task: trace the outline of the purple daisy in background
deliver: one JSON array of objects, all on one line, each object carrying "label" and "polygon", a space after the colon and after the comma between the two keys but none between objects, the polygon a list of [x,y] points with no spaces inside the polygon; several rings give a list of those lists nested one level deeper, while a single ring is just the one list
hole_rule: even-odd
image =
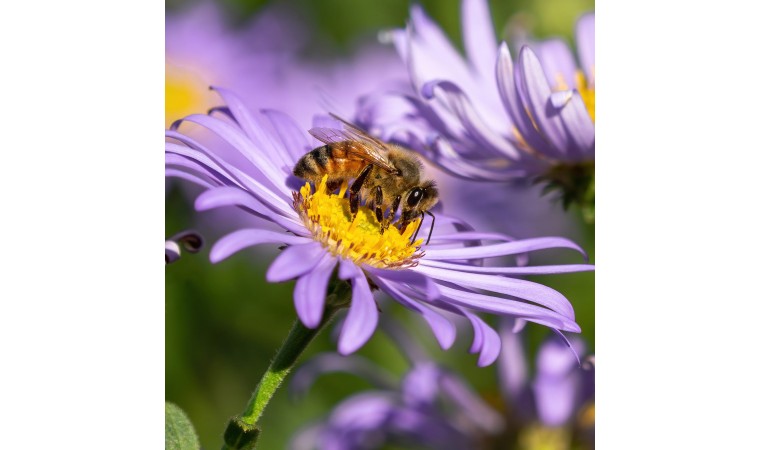
[{"label": "purple daisy in background", "polygon": [[[501,234],[474,231],[459,220],[437,214],[436,227],[429,245],[423,245],[424,238],[411,242],[414,232],[427,237],[429,228],[418,230],[419,218],[402,232],[395,227],[383,229],[369,208],[361,206],[354,218],[348,213],[348,199],[327,189],[325,180],[315,186],[294,177],[292,171],[299,158],[315,147],[291,119],[279,112],[267,111],[256,114],[245,108],[240,98],[229,91],[216,88],[227,105],[211,115],[191,115],[176,123],[166,133],[166,175],[188,180],[206,189],[194,203],[198,211],[232,205],[269,222],[273,227],[255,226],[237,230],[216,241],[210,253],[211,262],[216,263],[245,248],[261,244],[281,245],[283,249],[270,266],[266,275],[269,282],[295,280],[294,299],[296,311],[302,323],[309,328],[318,328],[325,309],[328,287],[335,272],[339,280],[351,281],[352,298],[338,340],[338,351],[343,354],[353,353],[373,335],[380,314],[372,290],[381,290],[407,308],[421,315],[430,326],[441,347],[447,349],[453,344],[456,331],[446,312],[467,318],[475,331],[471,351],[480,353],[478,364],[482,366],[495,362],[501,347],[500,336],[475,313],[482,312],[527,320],[561,331],[580,332],[571,303],[560,293],[548,287],[515,276],[564,273],[593,270],[593,266],[586,264],[531,266],[502,264],[488,267],[481,266],[482,261],[512,255],[521,265],[526,262],[526,253],[542,249],[567,248],[584,253],[577,245],[565,238],[551,237],[517,240]],[[245,164],[228,162],[229,150],[220,151],[218,146],[208,147],[197,140],[177,131],[179,124],[188,122],[197,124],[214,134],[245,160]]]},{"label": "purple daisy in background", "polygon": [[[435,363],[407,338],[398,343],[401,349],[414,349],[414,356],[406,355],[412,366],[399,382],[380,367],[360,357],[338,358],[333,354],[318,355],[303,365],[294,376],[291,388],[298,395],[308,390],[318,376],[330,372],[345,372],[357,375],[377,385],[375,390],[361,392],[341,402],[325,420],[303,429],[291,442],[290,450],[370,450],[384,448],[389,444],[399,444],[428,449],[537,449],[565,450],[571,448],[593,448],[594,408],[594,365],[579,366],[575,355],[564,342],[553,337],[544,342],[538,350],[532,381],[528,375],[529,364],[521,338],[511,327],[502,327],[501,336],[505,350],[499,360],[499,384],[505,394],[502,402],[485,400],[457,374]],[[585,346],[579,339],[572,339],[575,349],[582,352]]]},{"label": "purple daisy in background", "polygon": [[361,124],[384,138],[416,149],[450,173],[470,180],[515,182],[520,181],[543,182],[546,190],[560,189],[565,206],[572,202],[589,207],[584,213],[593,221],[593,182],[595,139],[594,114],[595,93],[594,86],[594,14],[584,15],[577,23],[577,41],[581,71],[565,41],[555,39],[522,47],[515,62],[506,43],[499,44],[495,36],[487,3],[483,0],[462,0],[462,28],[467,59],[462,56],[420,6],[412,6],[409,27],[389,33],[399,55],[406,65],[416,95],[389,92],[366,98],[356,116]]}]

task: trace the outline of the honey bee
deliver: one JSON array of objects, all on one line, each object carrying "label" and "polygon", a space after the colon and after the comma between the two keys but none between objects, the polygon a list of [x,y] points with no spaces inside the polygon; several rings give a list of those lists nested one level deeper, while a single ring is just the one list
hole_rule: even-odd
[{"label": "honey bee", "polygon": [[[293,170],[295,176],[316,183],[320,182],[324,175],[328,176],[328,190],[333,191],[350,179],[354,180],[349,189],[349,204],[352,215],[356,216],[360,200],[364,201],[366,206],[373,209],[383,231],[389,227],[401,207],[400,217],[394,224],[403,232],[411,221],[427,213],[433,219],[430,235],[435,223],[435,217],[429,210],[439,202],[439,196],[434,181],[422,179],[422,165],[418,157],[411,151],[396,145],[386,143],[368,134],[356,126],[336,116],[331,115],[345,125],[345,130],[326,128],[312,128],[309,133],[325,144],[305,154],[296,164]],[[416,239],[421,223],[411,241]]]}]

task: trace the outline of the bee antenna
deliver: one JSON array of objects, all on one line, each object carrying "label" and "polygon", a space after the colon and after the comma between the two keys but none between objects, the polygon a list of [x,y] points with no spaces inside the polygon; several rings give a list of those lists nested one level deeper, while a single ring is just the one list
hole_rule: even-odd
[{"label": "bee antenna", "polygon": [[431,216],[432,220],[431,229],[430,227],[429,235],[427,241],[425,245],[428,245],[431,238],[433,229],[435,225],[435,215],[432,213],[428,211],[424,211]]}]

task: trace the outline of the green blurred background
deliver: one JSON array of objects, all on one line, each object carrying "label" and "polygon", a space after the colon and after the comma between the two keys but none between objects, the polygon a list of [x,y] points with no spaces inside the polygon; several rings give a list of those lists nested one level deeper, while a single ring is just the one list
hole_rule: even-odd
[{"label": "green blurred background", "polygon": [[[270,249],[257,259],[257,250],[244,251],[216,265],[208,263],[208,245],[200,254],[184,256],[178,263],[166,267],[165,396],[187,412],[199,435],[203,449],[220,448],[223,431],[229,418],[242,411],[258,379],[264,371],[295,318],[292,296],[293,283],[271,284],[265,281],[264,274],[273,253]],[[282,3],[313,22],[316,34],[311,43],[315,52],[341,54],[352,48],[354,42],[376,35],[378,30],[404,26],[410,6],[410,1],[344,0],[295,0]],[[295,401],[288,395],[287,386],[275,396],[263,418],[263,432],[257,449],[282,449],[297,430],[326,415],[335,404],[358,390],[370,387],[368,383],[350,375],[332,374],[319,379],[305,398]],[[538,37],[561,35],[571,42],[575,20],[580,14],[595,8],[592,0],[518,0],[507,2],[491,2],[491,11],[497,36],[504,37],[505,24],[520,20]],[[470,329],[460,328],[455,346],[447,351],[441,351],[424,322],[392,302],[384,302],[383,313],[392,315],[412,330],[435,359],[459,371],[486,398],[498,396],[495,367],[477,368],[476,356],[467,353],[471,340]],[[580,326],[592,352],[594,347],[594,273],[583,273],[533,278],[562,292],[573,303]],[[165,231],[167,237],[189,228],[200,229],[210,244],[219,236],[199,222],[192,208],[192,189],[183,189],[173,181],[167,185]],[[384,334],[378,332],[358,353],[401,375],[408,367],[404,358]],[[461,49],[459,0],[432,1],[419,2]],[[262,8],[275,2],[233,0],[220,1],[232,25],[242,26]],[[572,237],[588,251],[593,263],[594,229],[578,222]],[[336,349],[328,333],[322,333],[306,352],[304,360],[317,353]],[[531,355],[549,330],[529,324],[525,329]],[[189,6],[188,2],[166,1],[167,15]],[[577,217],[577,210],[568,213]]]}]

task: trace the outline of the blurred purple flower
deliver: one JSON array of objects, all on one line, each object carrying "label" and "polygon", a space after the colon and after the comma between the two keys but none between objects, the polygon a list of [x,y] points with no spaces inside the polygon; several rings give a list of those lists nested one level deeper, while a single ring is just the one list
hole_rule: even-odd
[{"label": "blurred purple flower", "polygon": [[[186,179],[207,189],[195,202],[198,211],[227,206],[236,206],[279,227],[282,231],[267,229],[256,225],[236,231],[218,240],[211,250],[211,262],[218,262],[247,247],[267,243],[287,246],[268,269],[267,278],[271,283],[296,279],[294,302],[299,319],[308,327],[317,327],[322,317],[328,283],[336,267],[339,279],[352,281],[353,298],[338,341],[338,350],[343,354],[353,353],[372,336],[378,322],[378,312],[370,286],[379,288],[404,306],[422,315],[443,348],[450,348],[455,338],[455,327],[439,310],[467,317],[475,331],[471,352],[480,352],[479,365],[489,365],[498,356],[501,343],[498,334],[473,312],[482,312],[521,318],[558,330],[579,332],[572,306],[562,294],[541,284],[512,277],[526,275],[575,272],[593,270],[593,266],[584,264],[519,267],[505,266],[483,267],[472,262],[511,255],[525,262],[525,253],[549,248],[568,248],[584,253],[576,244],[559,236],[516,241],[502,234],[475,232],[455,219],[439,215],[435,233],[429,245],[422,246],[420,241],[410,244],[409,239],[415,227],[408,227],[403,234],[393,226],[382,235],[377,224],[372,225],[372,213],[364,206],[352,221],[343,214],[345,198],[326,192],[324,182],[315,188],[292,176],[292,169],[299,158],[314,147],[294,122],[282,113],[271,111],[254,114],[243,106],[239,97],[224,89],[217,89],[227,106],[216,110],[229,120],[210,115],[191,115],[176,123],[166,133],[166,175]],[[228,151],[220,151],[219,146],[209,147],[175,129],[183,122],[192,122],[215,134],[245,161],[234,164],[229,162]]]},{"label": "blurred purple flower", "polygon": [[[378,390],[359,393],[340,403],[325,420],[300,432],[291,443],[291,450],[369,450],[382,448],[389,443],[405,443],[418,448],[443,449],[496,449],[517,448],[567,449],[572,439],[588,443],[594,440],[587,427],[593,427],[594,369],[580,367],[574,351],[585,351],[583,342],[574,338],[572,352],[564,341],[550,337],[538,350],[535,374],[531,380],[521,337],[509,326],[501,329],[504,350],[499,360],[499,383],[505,394],[505,404],[497,409],[480,398],[470,386],[454,373],[443,368],[424,357],[409,358],[412,366],[400,383],[393,385],[380,367],[358,357],[338,358],[331,354],[319,355],[306,363],[296,372],[291,387],[301,393],[307,391],[318,376],[327,372],[344,371],[366,378],[367,373],[383,373]],[[571,429],[578,432],[574,437]]]},{"label": "blurred purple flower", "polygon": [[[484,0],[462,0],[462,28],[467,59],[463,58],[441,30],[418,5],[412,6],[410,22],[406,30],[396,30],[390,33],[398,53],[407,66],[416,95],[389,93],[366,98],[356,116],[362,125],[380,134],[384,139],[399,142],[417,150],[454,175],[473,180],[496,181],[546,181],[552,187],[570,177],[584,177],[571,182],[589,183],[588,171],[593,169],[595,142],[594,111],[594,14],[583,16],[577,25],[577,42],[583,71],[579,71],[567,44],[557,38],[535,45],[538,55],[528,46],[523,47],[514,63],[506,43],[497,44],[487,4]],[[583,195],[585,191],[569,194],[575,196]]]},{"label": "blurred purple flower", "polygon": [[352,56],[319,60],[307,60],[301,56],[313,32],[309,24],[290,11],[276,5],[265,7],[240,29],[234,29],[226,21],[216,3],[205,1],[178,13],[166,13],[166,103],[167,127],[174,121],[192,113],[203,113],[213,106],[216,98],[207,88],[212,85],[225,87],[237,93],[247,104],[262,108],[274,108],[288,114],[302,127],[308,126],[314,114],[328,110],[349,116],[355,107],[354,103],[361,95],[376,89],[402,88],[406,80],[406,69],[393,51],[376,43],[362,45]]}]

